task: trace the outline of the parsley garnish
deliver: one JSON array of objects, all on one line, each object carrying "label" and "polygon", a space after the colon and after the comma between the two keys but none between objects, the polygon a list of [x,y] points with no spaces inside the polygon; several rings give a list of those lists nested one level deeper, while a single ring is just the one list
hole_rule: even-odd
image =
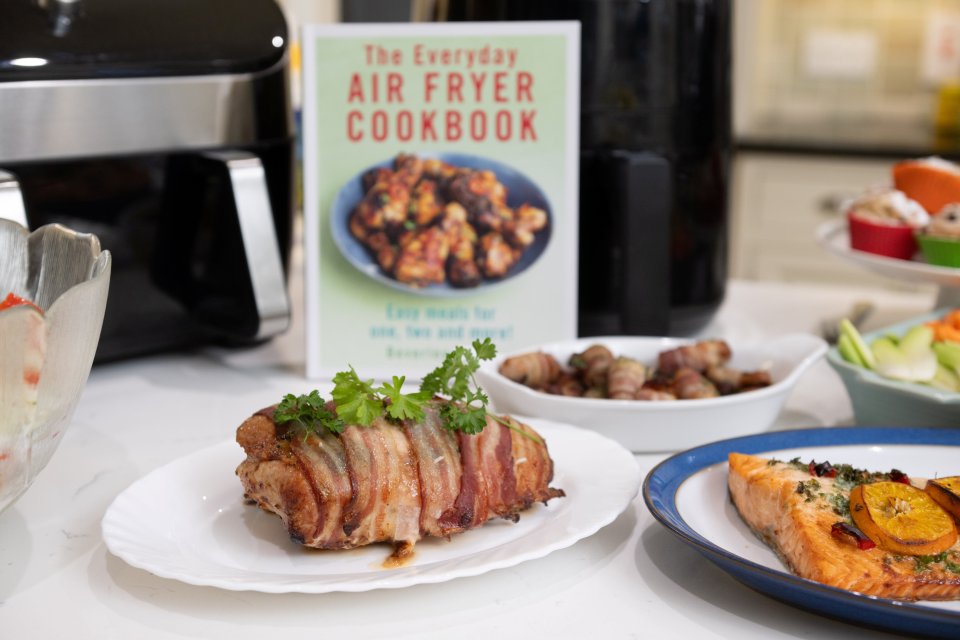
[{"label": "parsley garnish", "polygon": [[448,353],[441,365],[425,376],[421,385],[421,391],[434,395],[443,395],[453,401],[442,406],[440,410],[441,418],[445,427],[451,430],[472,434],[480,433],[486,424],[488,397],[475,381],[474,374],[480,366],[480,361],[493,359],[496,355],[496,349],[488,337],[484,341],[474,340],[472,344],[472,350],[461,346]]},{"label": "parsley garnish", "polygon": [[474,375],[483,360],[490,360],[496,357],[496,346],[487,338],[482,341],[474,340],[470,348],[460,346],[449,352],[438,367],[425,376],[418,391],[410,393],[401,391],[406,377],[394,376],[391,382],[375,386],[374,380],[362,380],[353,367],[334,376],[334,387],[331,393],[335,406],[333,411],[329,410],[317,391],[296,397],[289,393],[277,408],[274,418],[277,423],[293,421],[303,426],[309,434],[325,428],[334,433],[341,433],[347,424],[370,425],[379,417],[385,416],[388,421],[421,420],[425,417],[424,406],[435,396],[444,396],[448,401],[439,406],[441,422],[445,428],[470,434],[482,432],[489,416],[511,429],[527,437],[534,437],[510,423],[493,416],[487,411],[488,397],[476,381]]},{"label": "parsley garnish", "polygon": [[288,393],[278,405],[274,413],[274,421],[278,424],[289,422],[294,422],[300,425],[307,434],[318,433],[320,428],[325,428],[334,433],[341,433],[345,426],[344,421],[333,411],[327,409],[325,400],[320,396],[318,391],[315,390],[308,394],[297,396]]},{"label": "parsley garnish", "polygon": [[401,390],[406,378],[402,376],[394,376],[391,382],[374,387],[374,380],[361,380],[352,366],[350,370],[337,373],[333,379],[335,385],[332,394],[338,416],[347,422],[366,426],[385,413],[388,419],[398,422],[407,419],[419,420],[424,417],[423,404],[433,396],[422,391],[404,394]]},{"label": "parsley garnish", "polygon": [[386,398],[389,402],[386,406],[386,412],[389,418],[398,421],[409,419],[417,421],[423,419],[424,415],[423,404],[433,396],[422,390],[418,392],[409,394],[400,393],[405,380],[404,376],[393,376],[392,383],[385,383],[378,389]]}]

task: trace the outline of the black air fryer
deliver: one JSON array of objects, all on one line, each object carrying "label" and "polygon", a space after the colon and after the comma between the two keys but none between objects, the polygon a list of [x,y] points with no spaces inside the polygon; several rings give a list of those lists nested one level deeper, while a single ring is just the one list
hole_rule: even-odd
[{"label": "black air fryer", "polygon": [[0,32],[0,201],[5,201],[0,216],[20,218],[32,229],[51,222],[97,234],[114,259],[110,294],[96,360],[100,361],[209,343],[254,344],[286,329],[289,318],[285,271],[291,238],[294,148],[287,78],[287,31],[282,12],[272,0],[4,0]]},{"label": "black air fryer", "polygon": [[[416,15],[439,20],[579,20],[582,31],[579,296],[579,331],[581,335],[659,335],[692,333],[706,325],[723,300],[727,268],[728,190],[731,148],[731,6],[727,0],[439,0],[413,3]],[[376,20],[379,16],[371,9],[365,14],[344,5],[345,14],[355,19]]]}]

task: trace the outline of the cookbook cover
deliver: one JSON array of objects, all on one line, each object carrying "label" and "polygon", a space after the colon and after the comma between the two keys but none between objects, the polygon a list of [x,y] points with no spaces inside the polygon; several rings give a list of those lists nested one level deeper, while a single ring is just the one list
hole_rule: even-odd
[{"label": "cookbook cover", "polygon": [[325,378],[351,364],[362,376],[421,375],[432,369],[452,347],[489,336],[502,352],[576,336],[578,221],[579,24],[574,22],[518,23],[343,24],[306,26],[303,35],[303,78],[304,204],[307,376]]}]

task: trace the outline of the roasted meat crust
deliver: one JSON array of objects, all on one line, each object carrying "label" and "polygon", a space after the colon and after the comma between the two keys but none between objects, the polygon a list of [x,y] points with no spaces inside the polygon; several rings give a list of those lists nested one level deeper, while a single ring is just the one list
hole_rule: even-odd
[{"label": "roasted meat crust", "polygon": [[273,407],[260,411],[238,427],[237,440],[248,456],[236,469],[246,497],[282,519],[292,539],[307,546],[325,549],[345,549],[378,542],[391,542],[408,547],[424,536],[444,537],[476,527],[495,517],[517,520],[520,512],[537,503],[565,495],[562,490],[549,487],[554,468],[544,442],[530,427],[509,419],[513,430],[490,418],[481,434],[468,435],[450,432],[440,424],[436,406],[430,405],[423,421],[396,426],[380,419],[368,427],[348,426],[342,434],[290,432],[273,421]]}]

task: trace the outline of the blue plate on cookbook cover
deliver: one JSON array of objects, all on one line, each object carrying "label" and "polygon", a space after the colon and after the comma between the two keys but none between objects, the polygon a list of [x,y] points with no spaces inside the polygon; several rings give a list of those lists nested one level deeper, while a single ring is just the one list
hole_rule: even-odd
[{"label": "blue plate on cookbook cover", "polygon": [[675,455],[655,467],[644,480],[643,495],[650,512],[668,529],[730,575],[759,592],[792,605],[836,619],[913,636],[960,638],[960,602],[906,602],[867,596],[794,576],[768,547],[743,523],[727,495],[727,456],[732,451],[786,459],[797,457],[852,464],[861,468],[887,470],[895,467],[918,477],[960,474],[960,432],[935,428],[861,427],[808,429],[768,433],[714,442]]},{"label": "blue plate on cookbook cover", "polygon": [[517,169],[492,159],[461,153],[446,152],[442,153],[417,153],[420,158],[436,158],[457,167],[492,171],[507,190],[507,204],[513,208],[525,203],[543,209],[547,214],[547,227],[536,235],[533,243],[525,250],[520,258],[509,270],[504,278],[495,280],[483,280],[477,287],[463,288],[453,287],[447,283],[418,287],[399,282],[383,272],[363,244],[350,233],[348,225],[350,215],[364,195],[362,176],[374,168],[388,168],[393,166],[393,157],[366,168],[347,181],[336,195],[331,207],[330,224],[333,241],[346,260],[354,267],[372,279],[392,288],[420,295],[440,297],[450,297],[476,294],[493,285],[507,281],[525,271],[541,257],[549,242],[554,222],[552,211],[547,197],[538,185]]}]

